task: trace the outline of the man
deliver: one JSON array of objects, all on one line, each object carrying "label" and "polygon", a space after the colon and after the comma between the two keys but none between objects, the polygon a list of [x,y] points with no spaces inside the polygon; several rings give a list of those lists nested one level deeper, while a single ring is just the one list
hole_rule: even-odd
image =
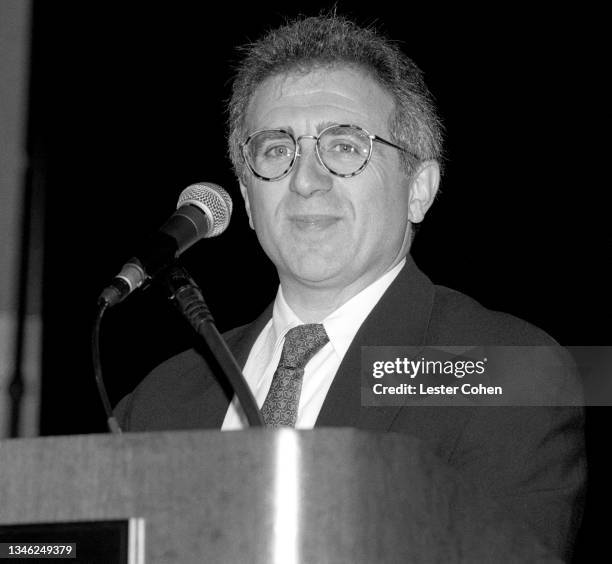
[{"label": "man", "polygon": [[[309,428],[315,426],[350,426],[368,430],[403,432],[419,438],[463,476],[536,531],[540,540],[563,556],[569,553],[580,517],[580,497],[585,477],[581,411],[572,408],[484,407],[363,407],[359,379],[362,346],[491,345],[550,345],[554,342],[541,331],[511,316],[489,311],[460,293],[433,285],[408,256],[415,223],[420,223],[434,200],[440,179],[442,129],[419,69],[389,41],[338,16],[303,19],[273,31],[249,48],[235,80],[230,105],[230,151],[252,229],[279,272],[280,286],[274,303],[254,322],[224,335],[270,425]],[[207,428],[237,429],[244,427],[244,415],[222,377],[213,374],[201,354],[191,349],[158,367],[115,410],[124,430]],[[296,357],[307,348],[307,355],[287,372],[287,357]]]}]

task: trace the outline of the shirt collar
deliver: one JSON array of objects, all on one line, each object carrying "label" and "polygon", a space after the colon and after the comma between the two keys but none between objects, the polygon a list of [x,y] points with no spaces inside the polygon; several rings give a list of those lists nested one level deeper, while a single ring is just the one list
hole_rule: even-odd
[{"label": "shirt collar", "polygon": [[[358,329],[404,266],[406,262],[405,258],[398,264],[326,317],[322,322],[332,345],[337,355],[342,359],[349,347]],[[275,348],[279,347],[287,332],[294,327],[303,323],[287,303],[284,297],[281,286],[279,285],[273,308],[272,325],[272,340]]]}]

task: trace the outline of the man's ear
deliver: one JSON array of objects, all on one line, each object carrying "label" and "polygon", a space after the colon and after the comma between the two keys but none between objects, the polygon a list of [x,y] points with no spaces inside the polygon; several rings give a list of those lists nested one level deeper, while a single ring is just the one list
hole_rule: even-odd
[{"label": "man's ear", "polygon": [[433,202],[439,186],[440,178],[440,169],[439,164],[435,161],[426,161],[420,164],[411,181],[409,199],[409,209],[408,218],[413,223],[420,223],[424,218],[426,213]]},{"label": "man's ear", "polygon": [[240,180],[240,189],[242,196],[244,200],[246,212],[248,216],[249,220],[249,224],[252,229],[254,229],[254,226],[250,208],[250,204],[247,189]]}]

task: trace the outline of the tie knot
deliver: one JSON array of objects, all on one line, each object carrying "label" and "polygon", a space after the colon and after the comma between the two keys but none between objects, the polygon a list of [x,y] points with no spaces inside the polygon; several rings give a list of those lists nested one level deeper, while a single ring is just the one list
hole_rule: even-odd
[{"label": "tie knot", "polygon": [[308,362],[329,340],[326,332],[322,324],[305,324],[292,328],[286,335],[279,365],[288,368],[300,369],[305,367]]}]

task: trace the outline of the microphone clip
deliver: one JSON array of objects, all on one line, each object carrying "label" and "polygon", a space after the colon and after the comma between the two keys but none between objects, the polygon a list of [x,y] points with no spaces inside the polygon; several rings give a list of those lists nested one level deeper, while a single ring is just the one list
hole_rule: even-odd
[{"label": "microphone clip", "polygon": [[161,271],[158,280],[164,283],[169,298],[185,317],[197,333],[201,333],[204,324],[214,324],[214,319],[205,301],[202,293],[199,287],[185,268],[175,263]]}]

